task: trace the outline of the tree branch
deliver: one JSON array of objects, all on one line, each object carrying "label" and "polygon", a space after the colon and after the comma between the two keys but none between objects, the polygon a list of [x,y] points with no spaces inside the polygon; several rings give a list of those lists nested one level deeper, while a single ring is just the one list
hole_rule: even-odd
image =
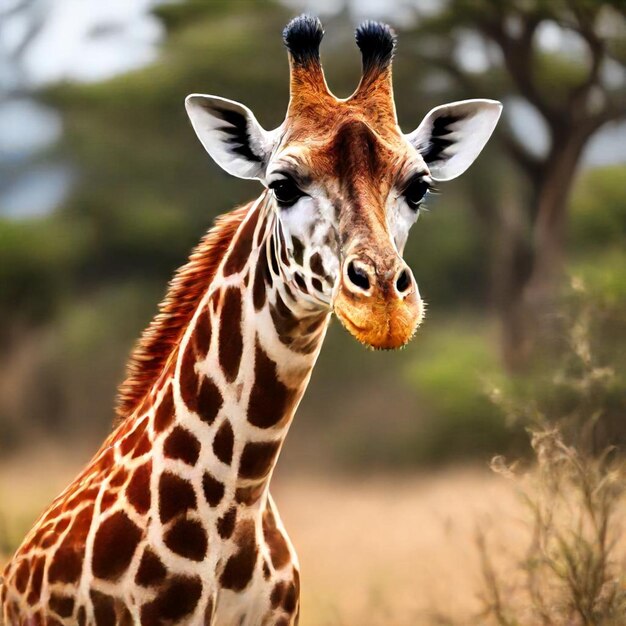
[{"label": "tree branch", "polygon": [[532,70],[533,66],[532,41],[535,32],[543,18],[537,14],[517,14],[522,23],[522,29],[519,37],[515,37],[506,31],[503,14],[499,14],[496,19],[484,18],[479,25],[485,35],[494,41],[501,49],[506,67],[522,96],[528,100],[543,116],[550,126],[557,125],[559,118],[558,111],[550,105],[537,88],[533,79]]},{"label": "tree branch", "polygon": [[584,40],[590,53],[591,65],[587,74],[583,81],[576,86],[570,91],[568,101],[573,120],[579,112],[586,112],[588,96],[594,86],[602,87],[599,81],[600,68],[605,57],[606,49],[605,43],[594,30],[598,12],[597,6],[586,11],[575,3],[570,2],[570,8],[577,21],[571,26]]}]

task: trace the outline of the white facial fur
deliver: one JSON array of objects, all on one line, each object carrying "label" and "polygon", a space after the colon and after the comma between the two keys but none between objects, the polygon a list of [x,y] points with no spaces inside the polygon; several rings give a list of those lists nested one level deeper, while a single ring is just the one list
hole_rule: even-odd
[{"label": "white facial fur", "polygon": [[[186,98],[186,108],[195,131],[206,150],[221,167],[232,175],[243,178],[256,178],[269,187],[285,171],[294,173],[296,181],[305,195],[288,207],[274,203],[286,242],[288,253],[293,259],[296,254],[296,239],[303,245],[302,263],[283,269],[288,273],[300,273],[305,279],[309,293],[303,296],[313,301],[327,305],[332,302],[334,291],[339,281],[342,254],[337,201],[333,202],[321,181],[317,181],[298,169],[297,153],[282,144],[284,125],[272,131],[265,131],[248,108],[236,102],[219,97],[194,94]],[[496,101],[476,99],[452,103],[437,107],[428,114],[416,130],[404,137],[415,152],[415,160],[406,166],[407,175],[399,177],[405,185],[409,177],[417,175],[427,182],[450,180],[464,172],[476,158],[493,132],[503,106]],[[407,241],[409,230],[418,218],[419,208],[409,206],[400,183],[390,191],[385,203],[387,227],[400,256]],[[324,271],[321,277],[311,268],[311,259],[318,253]],[[337,188],[340,181],[333,181]]]}]

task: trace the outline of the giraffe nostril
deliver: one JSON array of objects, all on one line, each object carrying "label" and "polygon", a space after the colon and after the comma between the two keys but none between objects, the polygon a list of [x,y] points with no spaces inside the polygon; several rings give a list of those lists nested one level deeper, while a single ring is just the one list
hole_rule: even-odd
[{"label": "giraffe nostril", "polygon": [[411,282],[408,271],[404,269],[397,278],[396,283],[396,287],[399,293],[403,293],[409,289],[411,285]]},{"label": "giraffe nostril", "polygon": [[354,285],[358,287],[364,291],[367,291],[370,287],[370,282],[366,272],[362,269],[354,265],[354,264],[351,260],[348,266],[347,271],[347,275],[349,279]]}]

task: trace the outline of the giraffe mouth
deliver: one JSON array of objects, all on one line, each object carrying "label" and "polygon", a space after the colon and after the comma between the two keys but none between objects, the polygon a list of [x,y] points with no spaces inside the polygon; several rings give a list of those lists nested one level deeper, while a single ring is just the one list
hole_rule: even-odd
[{"label": "giraffe mouth", "polygon": [[381,302],[371,305],[356,305],[346,298],[341,296],[341,291],[335,301],[334,312],[346,330],[361,343],[372,349],[391,350],[400,348],[408,344],[414,336],[424,317],[424,305],[417,297],[408,299],[402,302],[387,303]]}]

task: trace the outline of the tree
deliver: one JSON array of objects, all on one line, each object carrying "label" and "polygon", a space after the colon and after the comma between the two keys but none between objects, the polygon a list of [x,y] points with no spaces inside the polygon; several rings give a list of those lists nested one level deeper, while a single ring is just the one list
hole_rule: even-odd
[{"label": "tree", "polygon": [[[412,32],[418,43],[412,53],[436,72],[443,72],[452,82],[457,93],[494,97],[515,94],[534,109],[546,127],[548,146],[543,154],[537,154],[524,138],[514,133],[509,114],[499,133],[503,148],[515,170],[521,174],[522,190],[517,201],[503,202],[502,198],[489,195],[483,184],[471,190],[470,195],[481,218],[487,222],[490,236],[496,238],[492,253],[495,279],[494,299],[503,323],[503,358],[510,370],[517,370],[527,363],[537,336],[538,321],[549,307],[556,280],[562,270],[569,197],[583,152],[593,135],[606,124],[626,118],[625,41],[626,7],[621,1],[601,2],[592,0],[449,0],[441,12],[421,17]],[[550,53],[541,47],[538,34],[547,25],[575,39],[575,48]],[[482,44],[488,63],[481,71],[464,67],[458,56],[461,47],[469,38]],[[584,52],[585,62],[572,58],[571,53],[579,49]]]}]

